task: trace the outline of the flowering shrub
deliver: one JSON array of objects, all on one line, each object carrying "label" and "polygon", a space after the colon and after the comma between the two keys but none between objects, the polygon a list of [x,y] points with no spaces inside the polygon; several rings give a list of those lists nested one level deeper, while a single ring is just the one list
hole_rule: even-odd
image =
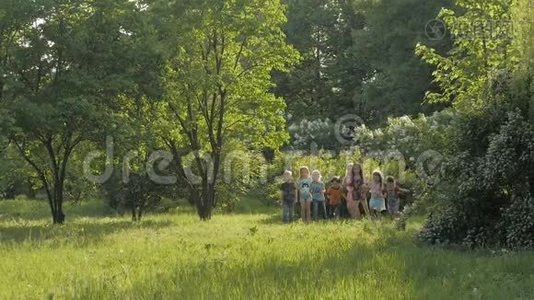
[{"label": "flowering shrub", "polygon": [[320,119],[309,121],[311,120],[304,119],[299,122],[291,124],[288,129],[292,140],[290,147],[294,150],[310,150],[312,143],[315,143],[319,149],[336,149],[340,147],[335,137],[334,131],[335,124],[329,119],[322,120]]},{"label": "flowering shrub", "polygon": [[446,139],[450,131],[455,118],[454,112],[446,111],[436,112],[430,116],[420,115],[416,118],[412,118],[405,116],[398,118],[389,118],[387,126],[376,129],[370,129],[364,125],[357,128],[356,132],[355,143],[365,152],[370,152],[380,150],[398,150],[407,158],[411,158],[415,159],[428,150],[437,150],[441,151],[446,143]]}]

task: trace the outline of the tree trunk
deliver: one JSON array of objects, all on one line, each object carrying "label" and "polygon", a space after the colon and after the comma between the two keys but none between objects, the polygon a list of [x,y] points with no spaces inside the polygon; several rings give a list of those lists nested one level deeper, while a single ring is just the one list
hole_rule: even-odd
[{"label": "tree trunk", "polygon": [[196,206],[198,215],[202,221],[207,221],[211,219],[214,206],[214,195],[215,195],[214,191],[209,191],[210,188],[204,188],[201,193],[201,195],[197,194],[193,195],[195,202]]},{"label": "tree trunk", "polygon": [[63,212],[62,207],[64,195],[63,186],[64,183],[60,180],[60,181],[55,183],[53,205],[54,205],[53,220],[54,224],[63,224],[65,220],[65,215]]},{"label": "tree trunk", "polygon": [[59,207],[53,219],[54,220],[54,224],[60,225],[64,224],[65,219],[65,215],[62,210],[62,207]]},{"label": "tree trunk", "polygon": [[135,205],[132,205],[131,209],[132,215],[132,222],[137,222],[138,220],[137,213],[137,209]]}]

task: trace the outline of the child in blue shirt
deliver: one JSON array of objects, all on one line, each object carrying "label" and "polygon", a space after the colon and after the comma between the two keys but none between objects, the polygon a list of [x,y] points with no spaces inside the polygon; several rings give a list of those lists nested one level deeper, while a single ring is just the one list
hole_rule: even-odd
[{"label": "child in blue shirt", "polygon": [[312,182],[309,172],[309,168],[305,166],[300,168],[300,177],[297,183],[298,187],[298,198],[300,203],[301,209],[302,220],[307,223],[311,222],[311,206],[312,196],[310,191],[310,187]]},{"label": "child in blue shirt", "polygon": [[326,212],[325,197],[324,195],[326,190],[324,182],[322,182],[322,178],[321,174],[319,170],[314,170],[312,173],[312,182],[310,186],[310,190],[312,195],[313,205],[313,219],[316,220],[318,219],[318,215],[319,207],[323,208],[323,212]]}]

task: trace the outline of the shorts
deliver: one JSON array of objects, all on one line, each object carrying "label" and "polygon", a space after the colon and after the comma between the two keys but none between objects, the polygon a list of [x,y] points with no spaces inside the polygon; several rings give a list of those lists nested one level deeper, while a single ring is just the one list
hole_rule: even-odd
[{"label": "shorts", "polygon": [[372,197],[369,202],[369,207],[374,210],[379,211],[381,212],[386,210],[385,203],[385,199],[383,198],[376,198]]}]

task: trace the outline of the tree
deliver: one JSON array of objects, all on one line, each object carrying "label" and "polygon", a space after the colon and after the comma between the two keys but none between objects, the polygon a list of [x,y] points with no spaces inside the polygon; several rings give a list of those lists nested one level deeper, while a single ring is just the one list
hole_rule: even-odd
[{"label": "tree", "polygon": [[[516,0],[514,4],[512,11],[513,26],[514,32],[514,47],[517,49],[519,58],[519,72],[524,85],[517,87],[522,91],[532,94],[534,94],[534,22],[533,18],[534,12],[534,6],[531,1],[525,0]],[[528,104],[529,118],[530,122],[534,127],[534,98],[532,98]],[[532,170],[533,176],[534,178],[534,170]]]},{"label": "tree", "polygon": [[288,42],[302,53],[302,60],[287,74],[278,74],[276,78],[277,84],[276,93],[285,98],[288,106],[288,113],[298,122],[306,118],[311,120],[315,118],[330,118],[335,119],[341,115],[345,114],[347,108],[353,108],[353,95],[361,88],[361,84],[367,75],[368,63],[363,59],[354,55],[352,50],[353,42],[351,31],[364,28],[364,17],[354,9],[352,1],[344,0],[315,1],[286,0],[288,7],[288,22],[285,28]]},{"label": "tree", "polygon": [[0,3],[0,96],[0,146],[3,150],[7,147],[8,141],[7,137],[9,128],[12,126],[13,120],[7,109],[7,102],[14,97],[13,87],[16,83],[16,74],[11,68],[15,53],[15,49],[20,41],[20,32],[23,28],[31,25],[34,20],[33,17],[37,10],[37,6],[33,5],[28,1],[5,0]]},{"label": "tree", "polygon": [[533,20],[532,7],[523,1],[509,1],[495,0],[480,2],[457,0],[458,11],[444,9],[440,14],[454,38],[454,46],[444,57],[428,46],[418,46],[418,53],[428,62],[436,66],[435,81],[441,88],[441,92],[429,92],[426,97],[430,101],[452,103],[456,117],[445,149],[447,156],[442,167],[442,180],[431,192],[428,198],[439,199],[419,235],[422,240],[432,243],[460,244],[471,247],[505,247],[515,249],[529,249],[533,247],[533,228],[531,220],[534,216],[533,182],[534,168],[534,129],[529,118],[529,112],[533,97],[532,72],[529,68],[529,50],[528,33]]},{"label": "tree", "polygon": [[427,1],[423,0],[381,0],[379,1],[358,1],[355,6],[365,17],[365,25],[361,28],[355,28],[353,35],[352,56],[365,61],[368,65],[367,72],[360,89],[356,90],[354,97],[355,108],[358,114],[368,122],[373,123],[384,123],[389,117],[432,112],[441,108],[437,104],[421,103],[426,91],[436,89],[432,84],[432,67],[422,62],[414,53],[418,41],[425,41],[440,53],[445,52],[450,49],[451,43],[450,36],[446,35],[436,37],[427,35],[427,25],[436,15],[442,7],[451,7],[451,0]]},{"label": "tree", "polygon": [[517,50],[512,46],[513,36],[510,5],[510,1],[496,0],[477,2],[462,0],[458,0],[454,3],[465,13],[461,15],[450,9],[442,9],[439,16],[443,21],[454,39],[453,48],[445,55],[440,54],[438,50],[419,43],[415,51],[426,62],[437,68],[433,73],[435,84],[441,88],[437,91],[427,91],[425,98],[429,103],[451,103],[461,111],[475,112],[485,105],[488,95],[486,91],[492,80],[503,70],[514,71],[517,67],[515,61],[517,57]]},{"label": "tree", "polygon": [[27,163],[34,168],[47,195],[54,223],[63,224],[65,217],[62,207],[64,199],[64,188],[69,160],[77,147],[82,141],[102,139],[108,129],[113,128],[114,98],[138,91],[137,83],[146,76],[143,72],[151,60],[137,51],[139,39],[144,34],[139,30],[145,28],[140,20],[140,8],[130,1],[99,0],[90,2],[45,0],[39,1],[16,1],[23,8],[24,22],[13,30],[13,42],[9,51],[9,58],[2,74],[3,78],[7,75],[10,81],[3,89],[9,93],[9,99],[2,99],[14,121],[9,131],[10,141]]},{"label": "tree", "polygon": [[[159,127],[162,141],[172,151],[179,175],[186,182],[199,216],[203,221],[211,218],[213,209],[217,204],[217,187],[225,147],[231,140],[246,145],[248,149],[277,148],[287,139],[284,118],[284,101],[269,92],[272,87],[271,74],[273,70],[286,70],[287,66],[296,60],[297,54],[286,42],[281,27],[286,20],[282,4],[278,1],[267,2],[256,0],[230,1],[202,0],[191,3],[187,1],[178,1],[169,6],[165,3],[164,10],[171,12],[168,20],[174,20],[170,42],[176,49],[168,63],[166,73],[166,93],[160,105],[161,114]],[[191,176],[191,172],[199,176]]]},{"label": "tree", "polygon": [[[436,88],[432,83],[432,67],[425,64],[413,53],[416,45],[419,40],[429,40],[425,33],[425,25],[433,19],[442,6],[451,6],[451,0],[430,1],[416,0],[383,0],[377,1],[353,0],[305,1],[299,0],[286,0],[288,7],[288,23],[285,28],[289,42],[302,53],[302,61],[286,75],[277,76],[278,87],[275,92],[284,97],[288,105],[288,114],[294,123],[298,123],[304,119],[329,119],[336,120],[350,111],[362,117],[366,122],[375,124],[387,121],[387,116],[416,115],[421,112],[431,112],[439,109],[444,105],[420,105],[426,90]],[[450,48],[451,42],[448,35],[442,39],[429,41],[432,46],[444,52]]]}]

